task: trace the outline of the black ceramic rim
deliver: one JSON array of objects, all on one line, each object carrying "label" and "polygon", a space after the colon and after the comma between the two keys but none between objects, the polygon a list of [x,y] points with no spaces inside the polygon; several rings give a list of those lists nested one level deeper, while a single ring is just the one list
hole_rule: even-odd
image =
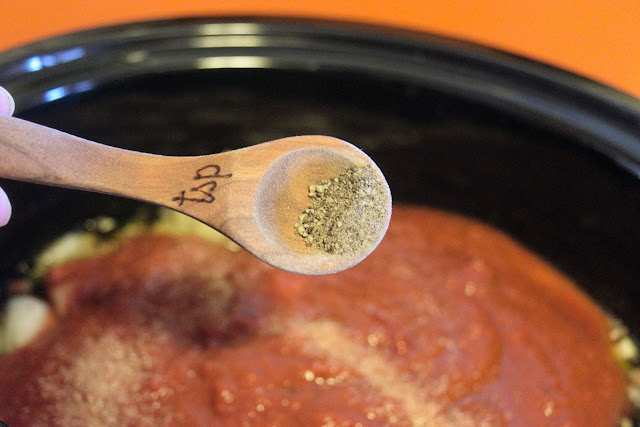
[{"label": "black ceramic rim", "polygon": [[440,36],[358,24],[279,18],[230,18],[197,18],[137,23],[104,28],[61,36],[25,46],[0,54],[0,83],[15,96],[19,113],[33,107],[137,77],[202,69],[245,69],[250,68],[304,71],[346,71],[356,75],[366,75],[414,84],[514,115],[519,115],[526,121],[590,148],[608,157],[640,179],[640,100],[593,81],[541,63],[493,49]]},{"label": "black ceramic rim", "polygon": [[640,100],[593,81],[544,64],[487,47],[435,35],[357,24],[281,18],[228,18],[194,18],[127,24],[70,34],[35,43],[0,54],[0,81],[16,98],[19,111],[136,76],[197,69],[232,69],[255,68],[351,71],[415,83],[517,115],[531,122],[540,124],[602,153],[636,176],[640,178]]}]

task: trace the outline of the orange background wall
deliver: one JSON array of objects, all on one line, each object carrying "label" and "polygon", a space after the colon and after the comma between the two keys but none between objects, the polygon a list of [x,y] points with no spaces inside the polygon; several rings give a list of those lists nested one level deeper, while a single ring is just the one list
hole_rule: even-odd
[{"label": "orange background wall", "polygon": [[118,0],[104,1],[80,0],[0,0],[0,50],[66,32],[131,21],[188,16],[223,15],[286,15],[346,20],[389,25],[434,32],[487,44],[547,62],[587,76],[640,97],[640,0],[475,0],[423,1],[339,0],[247,0],[220,1],[210,0]]}]

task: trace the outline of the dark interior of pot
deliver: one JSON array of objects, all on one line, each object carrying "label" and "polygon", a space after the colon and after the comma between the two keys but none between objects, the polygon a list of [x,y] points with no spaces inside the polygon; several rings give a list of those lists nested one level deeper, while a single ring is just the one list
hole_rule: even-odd
[{"label": "dark interior of pot", "polygon": [[[6,54],[0,64],[0,82],[17,96],[18,116],[110,145],[168,155],[207,154],[292,135],[325,134],[348,140],[367,152],[387,176],[396,203],[423,204],[472,216],[504,230],[576,280],[601,306],[623,320],[636,337],[640,331],[640,262],[640,181],[636,175],[640,133],[629,124],[640,120],[640,105],[630,98],[553,69],[510,56],[443,39],[331,25],[258,21],[238,30],[238,22],[195,20],[133,26],[86,33],[46,42]],[[14,205],[14,219],[0,234],[0,284],[21,274],[21,268],[45,243],[96,215],[130,216],[139,203],[113,197],[1,180]],[[224,37],[240,32],[243,37],[259,37],[262,42],[254,45]],[[71,61],[60,60],[60,53],[82,48]],[[47,67],[46,55],[59,59]]]}]

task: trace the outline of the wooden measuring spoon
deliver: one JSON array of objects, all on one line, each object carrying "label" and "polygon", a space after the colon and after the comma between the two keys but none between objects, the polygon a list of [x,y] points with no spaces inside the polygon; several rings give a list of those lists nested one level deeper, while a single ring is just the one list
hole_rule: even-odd
[{"label": "wooden measuring spoon", "polygon": [[[0,121],[0,177],[18,180],[117,195],[165,206],[190,216],[216,229],[262,260],[278,268],[297,273],[318,275],[338,272],[357,264],[376,247],[386,232],[391,213],[391,195],[387,184],[379,169],[367,155],[347,142],[327,136],[300,136],[281,139],[232,151],[203,156],[175,157],[155,155],[125,150],[96,143],[53,129],[15,118],[1,116]],[[371,244],[357,251],[333,254],[306,245],[301,237],[295,234],[294,226],[299,214],[311,204],[308,195],[309,185],[334,176],[353,165],[358,166],[371,165],[384,184],[385,194],[379,200],[389,214],[381,220]]]}]

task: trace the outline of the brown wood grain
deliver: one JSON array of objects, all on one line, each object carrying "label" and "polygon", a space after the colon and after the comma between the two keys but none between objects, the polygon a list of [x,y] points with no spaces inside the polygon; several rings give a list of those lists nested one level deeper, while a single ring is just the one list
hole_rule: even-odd
[{"label": "brown wood grain", "polygon": [[309,185],[336,175],[349,166],[371,164],[385,183],[382,173],[367,155],[347,142],[327,136],[299,136],[281,139],[223,153],[188,157],[170,157],[131,151],[104,145],[16,118],[0,117],[0,176],[11,179],[111,194],[152,203],[179,211],[215,228],[264,261],[281,269],[306,274],[327,274],[343,270],[361,261],[376,247],[386,231],[391,213],[391,196],[387,186],[386,196],[380,202],[388,207],[389,216],[382,219],[378,238],[372,246],[360,251],[335,255],[306,247],[302,239],[295,235],[293,226],[298,216],[310,203],[307,195]]}]

